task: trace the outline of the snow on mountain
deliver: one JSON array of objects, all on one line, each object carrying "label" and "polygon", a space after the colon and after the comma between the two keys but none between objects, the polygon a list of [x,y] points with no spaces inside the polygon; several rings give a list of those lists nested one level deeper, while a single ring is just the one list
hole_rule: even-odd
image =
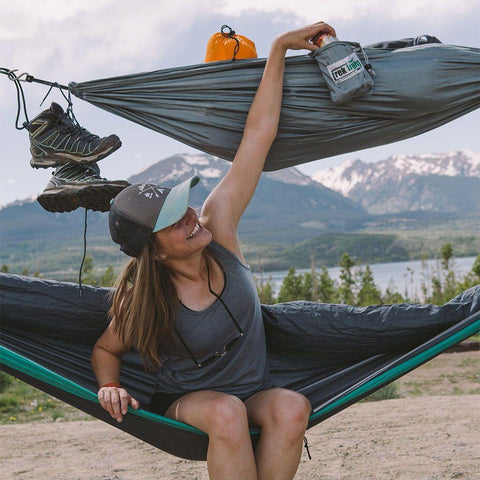
[{"label": "snow on mountain", "polygon": [[[210,164],[208,156],[206,154],[192,155],[186,154],[182,154],[181,157],[190,165],[208,165]],[[217,157],[213,157],[211,158],[215,158]]]},{"label": "snow on mountain", "polygon": [[[208,154],[177,154],[154,164],[128,179],[131,183],[143,182],[172,184],[184,180],[193,175],[197,175],[201,177],[202,181],[206,186],[211,187],[219,181],[227,172],[230,166],[230,162]],[[317,184],[312,178],[302,173],[297,169],[293,167],[274,172],[270,172],[263,174],[269,178],[287,184],[303,186]]]},{"label": "snow on mountain", "polygon": [[278,171],[266,173],[265,175],[270,178],[281,182],[291,184],[304,186],[306,185],[310,185],[315,182],[309,176],[305,175],[295,168],[291,167],[292,168],[283,169]]},{"label": "snow on mountain", "polygon": [[207,154],[177,154],[155,163],[144,170],[128,178],[131,183],[136,183],[143,182],[170,185],[183,181],[194,175],[198,175],[203,179],[203,183],[210,185],[210,180],[214,184],[225,174],[228,169],[228,163],[221,159]]},{"label": "snow on mountain", "polygon": [[373,182],[386,179],[400,181],[410,175],[425,176],[432,175],[454,177],[475,177],[480,178],[480,154],[469,150],[457,151],[438,154],[434,153],[428,153],[420,155],[394,155],[385,160],[374,163],[367,163],[360,160],[350,160],[336,167],[318,171],[311,176],[315,180],[347,197],[355,187],[362,185],[367,191]]}]

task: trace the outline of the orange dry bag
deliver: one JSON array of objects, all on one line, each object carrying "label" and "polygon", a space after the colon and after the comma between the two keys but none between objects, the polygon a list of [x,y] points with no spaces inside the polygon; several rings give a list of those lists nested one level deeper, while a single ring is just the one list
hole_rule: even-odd
[{"label": "orange dry bag", "polygon": [[[205,62],[209,62],[225,60],[229,60],[253,58],[257,58],[257,55],[255,45],[252,41],[241,35],[237,35],[228,25],[223,25],[220,32],[213,34],[210,38],[208,42],[206,51]],[[228,32],[224,32],[224,29],[228,29]]]}]

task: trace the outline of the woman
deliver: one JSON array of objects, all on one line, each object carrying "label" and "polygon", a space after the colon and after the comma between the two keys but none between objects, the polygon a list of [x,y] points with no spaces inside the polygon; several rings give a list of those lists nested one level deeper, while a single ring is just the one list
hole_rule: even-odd
[{"label": "woman", "polygon": [[[205,431],[209,436],[207,459],[209,474],[212,479],[292,479],[298,467],[311,406],[305,396],[292,391],[275,387],[269,377],[266,361],[266,350],[260,306],[251,272],[243,257],[238,240],[237,229],[241,216],[254,194],[267,154],[276,135],[281,107],[285,52],[289,49],[316,49],[308,40],[320,32],[335,33],[326,23],[319,23],[280,35],[273,43],[258,90],[248,115],[242,140],[230,170],[205,201],[200,218],[188,205],[189,191],[198,181],[197,176],[171,189],[146,184],[129,186],[116,197],[110,213],[110,227],[113,240],[120,244],[122,250],[135,258],[128,264],[119,280],[111,310],[111,323],[94,347],[92,365],[100,387],[98,397],[101,405],[120,422],[130,406],[137,409],[140,404],[119,386],[120,359],[129,348],[134,347],[141,353],[146,363],[158,370],[157,394],[152,399],[151,410]],[[262,432],[256,450],[252,449],[248,426],[259,426]]]}]

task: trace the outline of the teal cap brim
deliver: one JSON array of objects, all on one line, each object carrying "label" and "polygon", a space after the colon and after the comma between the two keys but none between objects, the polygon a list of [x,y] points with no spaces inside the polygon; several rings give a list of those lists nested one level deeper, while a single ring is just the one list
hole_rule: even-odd
[{"label": "teal cap brim", "polygon": [[153,232],[159,231],[167,227],[172,225],[181,219],[185,214],[188,208],[189,204],[190,190],[199,183],[200,179],[197,175],[177,185],[170,190],[159,213]]}]

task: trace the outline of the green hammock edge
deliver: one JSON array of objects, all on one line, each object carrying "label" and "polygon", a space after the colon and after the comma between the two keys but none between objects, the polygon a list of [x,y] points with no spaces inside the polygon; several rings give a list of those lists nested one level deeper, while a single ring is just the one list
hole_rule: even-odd
[{"label": "green hammock edge", "polygon": [[[89,390],[34,362],[1,345],[0,348],[0,361],[11,368],[34,377],[44,382],[92,402],[99,403],[97,395]],[[188,431],[206,435],[204,432],[189,425],[143,410],[135,410],[129,406],[128,412],[135,415]]]},{"label": "green hammock edge", "polygon": [[410,371],[454,345],[479,332],[480,332],[480,316],[475,322],[450,337],[420,353],[410,359],[386,372],[381,374],[359,386],[336,401],[324,407],[310,416],[310,420],[314,420],[320,416],[322,416],[345,403],[365,395],[369,391],[390,383],[404,374]]},{"label": "green hammock edge", "polygon": [[[369,391],[394,380],[450,347],[480,331],[480,317],[476,322],[423,352],[402,364],[366,382],[349,393],[310,416],[310,420],[314,420],[343,404],[364,395]],[[92,402],[98,403],[98,397],[89,390],[22,356],[3,346],[0,346],[0,355],[1,363],[34,377],[47,383]],[[206,436],[205,432],[189,425],[145,410],[136,410],[129,407],[129,413],[154,421]],[[251,434],[258,433],[259,429],[250,429]]]}]

